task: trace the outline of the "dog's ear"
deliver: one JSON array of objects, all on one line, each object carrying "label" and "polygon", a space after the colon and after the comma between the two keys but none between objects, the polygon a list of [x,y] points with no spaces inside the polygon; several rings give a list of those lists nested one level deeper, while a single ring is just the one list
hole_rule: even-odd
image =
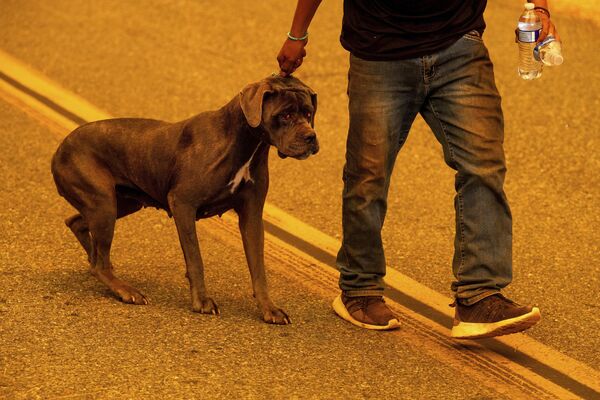
[{"label": "dog's ear", "polygon": [[240,105],[243,113],[249,125],[254,128],[258,127],[260,125],[262,118],[262,113],[264,97],[267,93],[273,93],[273,90],[271,86],[268,82],[263,80],[259,82],[248,85],[241,90],[240,95]]}]

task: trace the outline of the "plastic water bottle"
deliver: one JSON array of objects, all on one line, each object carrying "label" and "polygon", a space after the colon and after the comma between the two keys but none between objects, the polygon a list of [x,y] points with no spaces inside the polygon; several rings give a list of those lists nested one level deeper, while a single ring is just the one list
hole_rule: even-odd
[{"label": "plastic water bottle", "polygon": [[545,65],[552,66],[557,66],[562,64],[564,60],[563,58],[561,42],[557,40],[553,35],[548,35],[542,42],[538,43],[534,49],[534,58],[539,61],[542,61]]},{"label": "plastic water bottle", "polygon": [[519,48],[519,58],[518,73],[521,78],[528,80],[539,78],[541,74],[543,63],[535,59],[533,52],[542,27],[541,19],[534,11],[534,3],[525,3],[525,9],[519,18],[517,30],[517,40]]}]

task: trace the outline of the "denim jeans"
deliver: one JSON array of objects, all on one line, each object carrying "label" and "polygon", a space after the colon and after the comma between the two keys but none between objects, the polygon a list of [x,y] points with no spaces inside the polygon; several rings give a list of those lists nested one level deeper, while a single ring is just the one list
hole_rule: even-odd
[{"label": "denim jeans", "polygon": [[386,269],[381,233],[387,207],[387,198],[391,175],[397,154],[405,141],[416,114],[420,113],[442,146],[445,161],[455,172],[455,195],[456,226],[452,267],[455,280],[450,287],[464,304],[471,304],[505,287],[512,280],[512,223],[511,214],[503,188],[506,169],[503,146],[504,128],[500,97],[495,84],[492,64],[487,49],[476,31],[463,36],[449,47],[434,54],[411,59],[388,61],[367,61],[351,55],[348,79],[349,113],[350,119],[343,179],[343,238],[336,262],[340,271],[340,287],[348,296],[381,295],[384,288],[383,279]]}]

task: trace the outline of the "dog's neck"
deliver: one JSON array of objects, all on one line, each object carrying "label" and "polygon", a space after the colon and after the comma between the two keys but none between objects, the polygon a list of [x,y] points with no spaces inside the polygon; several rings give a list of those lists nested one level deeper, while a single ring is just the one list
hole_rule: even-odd
[{"label": "dog's neck", "polygon": [[268,134],[262,125],[255,127],[249,125],[240,105],[239,100],[239,96],[236,96],[221,109],[225,114],[228,125],[235,128],[236,132],[235,133],[238,137],[240,143],[247,143],[249,138],[255,139],[249,142],[265,142],[269,145]]},{"label": "dog's neck", "polygon": [[268,150],[270,145],[267,139],[268,132],[261,126],[254,128],[249,125],[239,103],[239,99],[236,97],[223,107],[226,123],[236,132],[230,132],[237,136],[236,143],[240,144],[241,161],[242,165],[236,171],[228,185],[230,192],[234,193],[243,182],[255,182],[252,176],[251,169],[258,163],[268,158]]}]

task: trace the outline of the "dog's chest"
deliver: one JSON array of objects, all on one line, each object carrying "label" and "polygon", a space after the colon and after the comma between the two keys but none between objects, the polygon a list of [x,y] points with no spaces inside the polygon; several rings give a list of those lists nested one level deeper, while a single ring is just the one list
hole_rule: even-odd
[{"label": "dog's chest", "polygon": [[235,173],[233,177],[227,185],[228,193],[234,194],[240,187],[242,183],[248,182],[253,183],[254,181],[252,176],[251,169],[252,163],[255,157],[260,146],[260,142],[250,157]]},{"label": "dog's chest", "polygon": [[217,194],[213,197],[211,201],[207,202],[198,208],[196,216],[197,219],[208,218],[216,215],[220,215],[234,207],[237,196],[241,189],[249,183],[254,183],[256,171],[257,157],[260,143],[246,162],[232,172],[231,177],[226,185],[219,190]]}]

